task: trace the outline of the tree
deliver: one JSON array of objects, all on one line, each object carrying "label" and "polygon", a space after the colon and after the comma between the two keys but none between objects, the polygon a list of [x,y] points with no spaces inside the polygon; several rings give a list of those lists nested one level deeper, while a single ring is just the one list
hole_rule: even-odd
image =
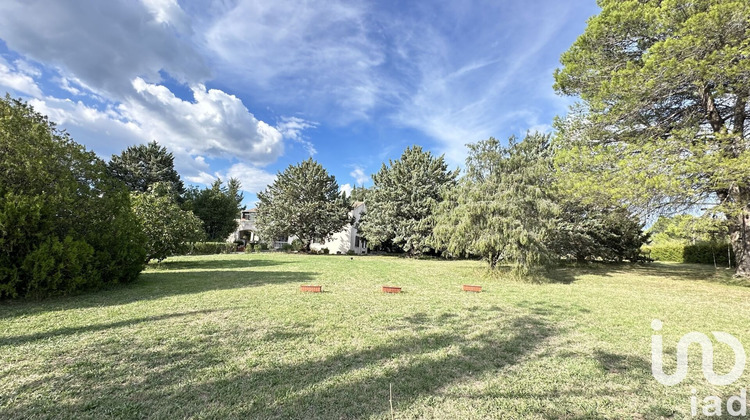
[{"label": "tree", "polygon": [[604,205],[585,202],[566,190],[558,195],[557,201],[561,209],[556,225],[550,236],[550,247],[559,257],[572,257],[579,261],[592,260],[615,261],[629,260],[634,262],[638,259],[641,246],[648,240],[649,235],[643,233],[643,225],[638,217],[630,212],[626,207],[615,204]]},{"label": "tree", "polygon": [[466,171],[457,188],[448,191],[445,201],[439,207],[433,239],[435,246],[454,256],[476,255],[484,258],[494,270],[500,262],[512,263],[516,274],[525,276],[546,267],[553,261],[554,253],[548,246],[550,232],[555,228],[556,216],[559,210],[555,202],[554,179],[549,137],[541,134],[529,134],[520,142],[510,137],[508,147],[503,147],[498,140],[492,138],[468,145],[469,153],[466,163]]},{"label": "tree", "polygon": [[180,197],[185,191],[183,183],[174,167],[174,156],[164,147],[154,141],[144,145],[130,146],[119,155],[113,155],[108,165],[109,170],[111,175],[125,183],[132,192],[147,192],[150,186],[158,182],[170,183],[172,190]]},{"label": "tree", "polygon": [[205,236],[201,220],[190,211],[182,210],[176,200],[176,194],[171,189],[171,184],[158,182],[149,187],[146,193],[132,192],[132,202],[133,210],[147,239],[146,248],[146,262],[155,259],[160,262],[170,256],[186,252],[189,244],[202,240]]},{"label": "tree", "polygon": [[725,221],[712,218],[707,216],[699,217],[688,214],[683,214],[670,217],[660,216],[649,230],[653,244],[662,244],[672,242],[695,245],[700,242],[727,242]]},{"label": "tree", "polygon": [[747,119],[749,113],[750,75],[750,3],[744,0],[625,0],[599,0],[602,12],[589,20],[586,30],[561,58],[563,67],[555,72],[557,92],[579,96],[583,102],[577,116],[561,123],[560,127],[569,147],[562,161],[574,184],[592,191],[605,192],[647,211],[674,210],[709,201],[719,202],[716,210],[726,216],[732,244],[737,256],[737,275],[750,276],[750,156]]},{"label": "tree", "polygon": [[435,157],[429,151],[425,152],[417,145],[406,149],[398,160],[389,160],[389,166],[383,164],[379,172],[373,175],[373,186],[367,193],[367,213],[361,218],[360,230],[371,246],[378,246],[389,242],[411,255],[418,255],[431,250],[428,240],[432,233],[435,222],[433,214],[436,207],[442,200],[443,189],[455,187],[458,171],[449,171],[443,156]]},{"label": "tree", "polygon": [[276,180],[262,192],[258,193],[257,217],[256,222],[260,236],[265,241],[272,242],[280,237],[296,236],[301,242],[305,251],[309,251],[313,241],[329,237],[354,221],[349,215],[351,205],[345,194],[339,194],[339,187],[334,176],[329,175],[322,165],[310,158],[297,165],[291,165],[282,172],[278,173]]},{"label": "tree", "polygon": [[237,179],[231,178],[225,187],[219,178],[210,187],[202,189],[191,188],[186,192],[184,208],[191,211],[202,221],[206,236],[211,241],[224,241],[237,227],[237,219],[242,208],[241,203],[244,195],[240,192],[242,186]]},{"label": "tree", "polygon": [[144,239],[130,206],[129,192],[121,182],[109,176],[104,162],[71,139],[69,135],[25,103],[7,96],[0,100],[0,297],[37,296],[69,293],[106,284],[134,281],[144,266]]},{"label": "tree", "polygon": [[358,187],[355,185],[352,189],[351,194],[350,192],[349,199],[353,202],[365,202],[369,189],[365,187]]}]

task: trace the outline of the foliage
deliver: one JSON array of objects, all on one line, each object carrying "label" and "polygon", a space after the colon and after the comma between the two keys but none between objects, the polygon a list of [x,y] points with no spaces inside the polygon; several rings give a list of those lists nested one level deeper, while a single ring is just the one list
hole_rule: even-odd
[{"label": "foliage", "polygon": [[320,249],[320,253],[324,255],[329,255],[330,251],[328,248],[325,247]]},{"label": "foliage", "polygon": [[648,240],[648,235],[643,233],[643,226],[638,217],[630,213],[627,208],[617,205],[609,205],[605,206],[585,202],[566,191],[557,198],[561,209],[555,228],[550,235],[550,247],[558,255],[562,257],[572,257],[579,261],[587,260],[621,261],[625,259],[632,261],[637,260],[641,247]]},{"label": "foliage", "polygon": [[303,250],[304,246],[301,240],[297,239],[294,239],[291,244],[291,249],[298,252],[302,250]]},{"label": "foliage", "polygon": [[550,233],[555,227],[555,219],[560,209],[555,202],[551,151],[549,147],[549,136],[538,134],[528,134],[521,143],[510,137],[508,147],[502,146],[498,140],[491,138],[469,145],[469,156],[466,163],[466,173],[457,188],[449,191],[439,209],[433,239],[435,246],[451,255],[458,256],[476,255],[486,259],[492,269],[501,261],[514,263],[514,273],[524,276],[549,265],[553,258],[553,252],[548,246]]},{"label": "foliage", "polygon": [[699,217],[688,214],[683,214],[670,217],[660,216],[649,230],[653,244],[657,244],[673,242],[677,242],[694,244],[698,242],[723,242],[728,240],[726,229],[725,221],[719,220],[704,216]]},{"label": "foliage", "polygon": [[419,255],[431,249],[428,239],[432,233],[435,222],[434,212],[436,207],[442,200],[442,192],[455,186],[458,171],[449,171],[443,156],[435,157],[429,151],[425,152],[418,145],[406,149],[398,161],[389,160],[389,165],[383,164],[379,172],[373,175],[373,188],[367,192],[367,213],[361,217],[360,231],[373,248],[390,241],[410,255]]},{"label": "foliage", "polygon": [[189,255],[205,255],[226,254],[236,252],[237,248],[235,244],[227,242],[197,242],[190,245]]},{"label": "foliage", "polygon": [[282,243],[281,250],[284,252],[289,252],[293,250],[293,246],[292,245],[288,243],[284,243],[283,245]]},{"label": "foliage", "polygon": [[190,211],[186,211],[181,209],[175,198],[176,194],[171,188],[171,184],[158,182],[149,187],[148,191],[144,193],[132,192],[132,202],[133,210],[140,223],[142,230],[148,239],[146,245],[146,262],[155,259],[160,262],[169,256],[184,254],[192,243],[199,241],[205,238],[201,220]]},{"label": "foliage", "polygon": [[256,223],[260,237],[267,241],[282,237],[296,236],[302,242],[301,250],[309,251],[311,243],[317,238],[325,238],[339,231],[352,221],[350,215],[350,202],[344,194],[339,194],[339,187],[334,176],[330,175],[321,165],[310,158],[296,165],[291,165],[282,172],[279,172],[274,183],[258,194],[257,218]]},{"label": "foliage", "polygon": [[147,192],[152,185],[159,182],[170,184],[171,191],[180,196],[185,192],[183,183],[174,167],[174,155],[154,140],[153,142],[129,147],[119,155],[113,155],[108,165],[108,169],[111,175],[125,183],[132,192]]},{"label": "foliage", "polygon": [[217,179],[211,186],[203,189],[189,188],[185,195],[184,209],[192,211],[203,223],[203,227],[208,241],[223,241],[233,232],[237,229],[237,220],[241,207],[243,196],[240,183],[237,179],[231,178],[224,187],[221,179]]},{"label": "foliage", "polygon": [[0,100],[0,297],[38,296],[67,293],[111,283],[130,282],[137,278],[144,265],[143,237],[130,207],[129,192],[122,183],[108,175],[105,163],[74,141],[45,117],[24,102],[7,97]]},{"label": "foliage", "polygon": [[629,0],[600,0],[601,14],[590,19],[585,32],[561,58],[563,67],[555,73],[556,88],[560,93],[579,96],[584,101],[573,116],[557,124],[562,138],[567,145],[567,153],[561,154],[560,164],[573,186],[592,192],[592,197],[607,193],[647,212],[684,209],[709,202],[719,202],[715,211],[725,213],[735,252],[739,258],[738,275],[750,275],[750,171],[749,125],[750,57],[750,4],[744,0],[651,1]]},{"label": "foliage", "polygon": [[667,242],[648,246],[644,246],[644,250],[649,253],[650,258],[659,261],[666,261],[684,263],[707,264],[715,264],[718,266],[730,267],[730,257],[733,266],[735,257],[730,245],[726,243],[704,242],[700,242],[693,244],[687,244],[679,242]]},{"label": "foliage", "polygon": [[351,256],[356,254],[355,251],[350,249],[350,250],[347,251],[346,254],[347,255]]},{"label": "foliage", "polygon": [[349,196],[349,198],[352,203],[357,202],[367,202],[367,196],[370,190],[365,187],[358,187],[355,185],[352,189],[351,193]]}]

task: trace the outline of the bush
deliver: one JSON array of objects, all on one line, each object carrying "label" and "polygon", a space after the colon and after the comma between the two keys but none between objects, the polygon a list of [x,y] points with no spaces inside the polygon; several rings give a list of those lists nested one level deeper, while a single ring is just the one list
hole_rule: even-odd
[{"label": "bush", "polygon": [[291,244],[292,250],[297,252],[301,251],[304,247],[301,240],[297,239],[294,239]]},{"label": "bush", "polygon": [[293,246],[291,244],[285,243],[284,243],[281,248],[281,250],[285,252],[289,252],[293,250]]},{"label": "bush", "polygon": [[321,254],[328,255],[330,251],[329,250],[328,248],[321,248],[320,251]]},{"label": "bush", "polygon": [[94,154],[72,140],[68,134],[59,130],[44,116],[35,112],[31,106],[7,96],[0,100],[0,250],[0,298],[30,296],[37,297],[68,293],[109,284],[135,281],[144,266],[146,239],[131,208],[129,192],[123,183],[110,176],[103,161]]},{"label": "bush", "polygon": [[224,242],[198,242],[193,245],[189,255],[204,255],[225,254],[229,253],[236,252],[236,244],[232,243]]},{"label": "bush", "polygon": [[354,250],[348,250],[346,253],[346,255],[354,255],[356,254]]},{"label": "bush", "polygon": [[667,261],[685,263],[708,264],[714,264],[714,259],[717,265],[728,266],[729,253],[731,253],[732,262],[734,262],[734,255],[729,244],[723,243],[700,242],[693,245],[688,245],[680,243],[669,243],[647,246],[643,248],[646,252],[650,251],[650,257],[656,261]]}]

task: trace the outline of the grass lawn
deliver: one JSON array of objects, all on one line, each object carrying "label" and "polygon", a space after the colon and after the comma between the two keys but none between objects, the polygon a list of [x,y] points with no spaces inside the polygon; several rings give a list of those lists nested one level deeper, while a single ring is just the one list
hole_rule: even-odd
[{"label": "grass lawn", "polygon": [[[699,346],[691,346],[689,375],[681,384],[667,388],[651,376],[651,320],[663,320],[666,372],[674,372],[676,342],[687,332],[725,331],[740,339],[750,353],[750,288],[732,283],[729,272],[711,267],[672,264],[612,265],[558,269],[553,284],[525,284],[487,275],[481,262],[465,261],[412,260],[390,257],[312,256],[265,253],[261,254],[171,258],[146,270],[137,283],[104,291],[42,301],[0,302],[0,418],[390,418],[389,390],[392,386],[394,418],[688,418],[693,387],[700,402],[708,394],[727,398],[748,385],[750,366],[735,384],[716,388],[702,378]],[[730,349],[715,342],[716,373],[726,373],[735,361]],[[301,284],[322,284],[324,294],[299,293]],[[396,295],[380,293],[380,285],[402,286],[404,293]],[[461,284],[482,284],[483,293],[461,292]]]}]

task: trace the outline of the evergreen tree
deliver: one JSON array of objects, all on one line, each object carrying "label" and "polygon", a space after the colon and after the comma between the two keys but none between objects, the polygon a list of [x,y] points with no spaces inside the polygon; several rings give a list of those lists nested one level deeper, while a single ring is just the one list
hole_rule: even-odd
[{"label": "evergreen tree", "polygon": [[448,191],[445,201],[440,205],[432,242],[439,248],[454,256],[482,256],[493,269],[501,262],[512,263],[517,274],[524,276],[547,266],[553,261],[554,253],[548,246],[550,232],[554,230],[559,209],[554,200],[554,180],[551,151],[549,145],[549,136],[533,133],[520,142],[510,137],[508,146],[504,147],[494,138],[468,145],[469,153],[466,164],[466,173],[456,188]]},{"label": "evergreen tree", "polygon": [[73,141],[71,137],[26,103],[6,97],[0,100],[0,297],[37,296],[66,293],[107,284],[134,281],[144,266],[144,239],[130,205],[129,192],[122,183],[108,175],[106,164],[93,153]]},{"label": "evergreen tree", "polygon": [[442,200],[442,190],[454,187],[458,171],[449,171],[443,156],[437,157],[417,146],[406,149],[399,160],[390,160],[387,167],[384,163],[379,172],[373,175],[373,186],[367,193],[367,211],[360,221],[360,230],[371,246],[376,246],[391,243],[411,255],[418,255],[431,250],[428,240],[435,224],[434,213],[436,207]]},{"label": "evergreen tree", "polygon": [[309,251],[312,242],[326,238],[341,230],[349,223],[353,222],[349,215],[350,203],[345,194],[339,194],[339,187],[334,176],[328,174],[324,167],[310,158],[297,165],[291,165],[282,172],[279,172],[274,183],[258,194],[257,217],[256,222],[261,239],[271,243],[278,238],[295,236],[301,241],[303,250]]},{"label": "evergreen tree", "polygon": [[174,167],[174,156],[164,147],[160,146],[154,141],[144,145],[130,146],[119,155],[113,155],[108,165],[109,170],[111,175],[125,183],[132,192],[147,192],[150,186],[158,182],[163,182],[171,184],[171,188],[179,197],[185,192],[183,183]]},{"label": "evergreen tree", "polygon": [[737,262],[737,275],[750,276],[750,126],[747,122],[750,111],[750,41],[750,4],[745,0],[599,0],[602,12],[589,20],[586,30],[561,58],[563,67],[555,73],[556,88],[560,93],[579,96],[583,100],[577,114],[560,124],[562,137],[568,146],[560,161],[572,186],[597,196],[607,194],[647,211],[676,210],[712,201],[719,202],[716,211],[725,214]]},{"label": "evergreen tree", "polygon": [[237,229],[237,220],[240,212],[243,195],[240,191],[241,187],[240,183],[237,179],[231,178],[225,187],[220,179],[215,180],[211,186],[203,189],[191,188],[186,192],[185,197],[184,209],[191,211],[203,222],[203,227],[208,241],[225,241],[229,235]]}]

